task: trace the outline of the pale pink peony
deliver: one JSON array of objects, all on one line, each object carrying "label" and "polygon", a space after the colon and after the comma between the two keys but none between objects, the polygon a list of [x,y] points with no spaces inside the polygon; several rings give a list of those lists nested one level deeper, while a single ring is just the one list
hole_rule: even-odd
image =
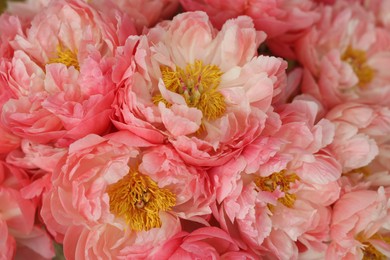
[{"label": "pale pink peony", "polygon": [[0,84],[5,84],[6,88],[4,96],[8,96],[2,107],[1,121],[2,127],[20,137],[42,144],[53,143],[57,146],[66,146],[70,143],[90,133],[102,134],[109,130],[110,124],[111,105],[114,97],[115,86],[111,79],[111,70],[113,63],[113,54],[116,47],[130,34],[136,31],[130,22],[123,26],[121,19],[126,16],[119,11],[115,11],[116,16],[108,16],[95,10],[88,4],[78,0],[60,1],[52,1],[35,15],[24,32],[19,30],[10,41],[13,51],[12,57],[0,59]]},{"label": "pale pink peony", "polygon": [[153,143],[170,142],[186,162],[194,165],[211,166],[223,164],[233,157],[238,155],[244,147],[261,134],[270,110],[273,96],[280,94],[280,91],[273,91],[284,84],[286,63],[280,59],[274,57],[256,56],[258,44],[264,39],[264,34],[256,32],[249,17],[241,17],[227,22],[219,32],[212,27],[206,14],[201,12],[190,12],[177,15],[172,21],[167,21],[150,30],[147,35],[139,37],[129,37],[124,47],[119,49],[113,75],[115,81],[120,87],[117,96],[114,123],[117,128],[128,130]]},{"label": "pale pink peony", "polygon": [[180,0],[185,10],[190,11],[201,10],[207,12],[211,20],[216,27],[220,28],[228,19],[235,18],[241,15],[248,15],[254,20],[255,29],[266,32],[267,36],[267,44],[274,53],[285,58],[294,58],[294,43],[298,38],[304,34],[306,30],[316,22],[320,17],[318,13],[315,9],[316,5],[313,1],[307,0],[250,0],[231,0],[227,1],[221,0]]},{"label": "pale pink peony", "polygon": [[326,116],[330,120],[336,125],[336,134],[333,143],[329,145],[329,149],[334,156],[342,165],[344,174],[341,183],[344,194],[352,191],[366,189],[376,189],[381,186],[390,186],[390,110],[386,107],[353,103],[344,103],[333,108]]},{"label": "pale pink peony", "polygon": [[390,74],[386,68],[390,65],[389,61],[390,49],[390,33],[382,28],[377,27],[372,13],[363,8],[359,3],[348,3],[348,1],[339,1],[334,4],[317,9],[321,14],[321,18],[309,32],[297,42],[296,47],[299,62],[304,66],[302,89],[304,93],[308,93],[319,99],[327,109],[348,101],[352,101],[369,104],[378,104],[384,106],[389,106],[390,90]]},{"label": "pale pink peony", "polygon": [[341,174],[341,168],[337,161],[331,157],[325,147],[333,141],[334,127],[327,119],[316,120],[318,107],[315,102],[296,99],[293,103],[281,106],[276,110],[280,115],[282,122],[281,128],[269,137],[260,137],[245,149],[241,157],[225,165],[211,169],[210,174],[216,188],[217,202],[221,205],[214,209],[214,214],[223,229],[227,231],[244,251],[249,248],[258,254],[262,254],[279,259],[296,259],[300,253],[311,251],[312,255],[325,253],[329,236],[329,225],[331,217],[331,206],[339,197],[340,187],[337,182]]},{"label": "pale pink peony", "polygon": [[46,232],[35,222],[36,205],[32,200],[26,199],[22,196],[20,190],[31,182],[25,172],[0,160],[0,228],[1,232],[0,245],[0,259],[23,259],[23,257],[31,257],[34,259],[51,259],[54,255],[54,249],[50,238]]},{"label": "pale pink peony", "polygon": [[[41,214],[48,229],[58,242],[63,242],[65,255],[69,258],[94,258],[103,257],[109,252],[112,259],[137,257],[141,258],[149,253],[153,248],[182,230],[180,219],[195,223],[207,224],[206,220],[211,213],[210,205],[214,200],[214,192],[211,187],[205,170],[186,166],[174,149],[169,146],[153,146],[138,137],[126,131],[115,133],[105,137],[89,135],[71,144],[67,155],[61,159],[53,173],[51,190],[44,195]],[[140,150],[134,147],[145,147]]]},{"label": "pale pink peony", "polygon": [[390,203],[389,197],[385,193],[383,187],[379,187],[378,191],[366,190],[353,191],[342,196],[335,204],[333,208],[331,231],[331,242],[325,258],[330,259],[386,259],[390,257],[390,245],[389,241],[390,237],[390,209],[389,211]]},{"label": "pale pink peony", "polygon": [[[390,169],[387,161],[388,155],[386,151],[390,143],[390,109],[386,107],[370,105],[366,105],[357,103],[345,103],[335,107],[327,113],[326,118],[332,121],[336,126],[336,132],[335,139],[329,147],[332,152],[342,165],[345,172],[368,166],[367,170],[371,172],[381,171]],[[370,165],[372,162],[372,168]]]}]

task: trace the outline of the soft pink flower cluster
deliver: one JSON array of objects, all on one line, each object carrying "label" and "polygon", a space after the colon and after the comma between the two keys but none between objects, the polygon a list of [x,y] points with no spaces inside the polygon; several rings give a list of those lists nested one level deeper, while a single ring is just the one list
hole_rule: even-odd
[{"label": "soft pink flower cluster", "polygon": [[271,0],[96,0],[29,0],[22,3],[10,3],[0,20],[0,259],[52,259],[60,244],[67,259],[390,259],[390,70],[390,0]]}]

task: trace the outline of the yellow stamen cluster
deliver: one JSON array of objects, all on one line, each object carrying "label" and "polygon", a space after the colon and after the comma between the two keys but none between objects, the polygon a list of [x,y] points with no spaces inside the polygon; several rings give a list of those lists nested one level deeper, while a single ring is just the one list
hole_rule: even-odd
[{"label": "yellow stamen cluster", "polygon": [[77,54],[77,50],[76,52],[72,52],[72,51],[68,49],[64,49],[60,46],[58,46],[57,49],[57,56],[58,57],[49,59],[49,64],[54,63],[61,63],[69,67],[73,66],[75,69],[80,70],[79,61],[78,63]]},{"label": "yellow stamen cluster", "polygon": [[359,80],[359,86],[365,87],[364,86],[369,83],[370,83],[374,76],[374,71],[371,67],[367,65],[367,59],[365,51],[357,49],[353,49],[350,45],[342,56],[342,60],[348,62],[352,67]]},{"label": "yellow stamen cluster", "polygon": [[125,219],[125,220],[132,230],[137,231],[146,231],[155,228],[161,227],[161,221],[159,215],[159,211],[167,211],[172,209],[176,202],[176,197],[170,190],[159,188],[157,184],[148,176],[135,172],[130,172],[130,173],[117,182],[109,186],[107,190],[110,200],[110,211],[117,216]]},{"label": "yellow stamen cluster", "polygon": [[282,170],[282,171],[274,173],[266,177],[256,176],[255,175],[254,182],[259,189],[264,191],[273,192],[278,188],[284,192],[284,196],[277,200],[289,208],[292,208],[294,204],[296,199],[296,195],[289,193],[291,183],[295,183],[299,178],[295,173],[287,174],[286,170]]},{"label": "yellow stamen cluster", "polygon": [[370,168],[366,166],[358,168],[357,168],[343,174],[349,175],[347,174],[361,174],[365,177],[369,177],[372,174]]},{"label": "yellow stamen cluster", "polygon": [[364,253],[362,260],[385,260],[387,259],[385,255],[384,255],[375,248],[372,244],[368,242],[364,242],[363,245],[365,246],[363,250],[363,255]]},{"label": "yellow stamen cluster", "polygon": [[[385,260],[388,258],[382,253],[363,237],[361,233],[356,236],[356,239],[362,243],[364,247],[363,250],[363,260]],[[383,235],[377,233],[370,237],[370,239],[376,240],[380,240],[388,244],[390,244],[390,237],[386,236],[381,236]]]},{"label": "yellow stamen cluster", "polygon": [[3,0],[4,1],[0,1],[0,14],[7,9],[7,1]]},{"label": "yellow stamen cluster", "polygon": [[[218,66],[214,65],[204,65],[202,61],[196,60],[193,64],[189,64],[183,69],[178,67],[174,70],[166,66],[161,67],[162,79],[167,89],[183,96],[188,106],[197,108],[202,112],[204,117],[208,120],[214,120],[222,116],[226,109],[225,97],[217,90],[221,80],[222,73]],[[156,105],[160,102],[164,102],[167,106],[171,105],[163,98],[161,94],[158,94],[153,97],[153,101]]]}]

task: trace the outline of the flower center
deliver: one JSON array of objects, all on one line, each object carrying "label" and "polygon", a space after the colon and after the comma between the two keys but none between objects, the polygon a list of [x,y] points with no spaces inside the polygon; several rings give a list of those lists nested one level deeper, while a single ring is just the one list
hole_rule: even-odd
[{"label": "flower center", "polygon": [[72,51],[68,49],[64,49],[60,46],[58,46],[57,49],[57,56],[58,57],[49,59],[49,64],[54,63],[61,63],[67,66],[68,67],[73,66],[75,69],[80,70],[80,68],[77,57],[77,50],[76,52],[72,52]]},{"label": "flower center", "polygon": [[362,86],[367,85],[365,84],[370,83],[374,76],[374,71],[371,67],[367,65],[367,59],[365,51],[357,49],[353,49],[350,45],[340,59],[350,64],[352,67],[359,80],[359,85]]},{"label": "flower center", "polygon": [[[226,105],[224,97],[218,90],[218,87],[221,81],[221,77],[222,73],[218,66],[214,65],[204,65],[202,61],[196,60],[193,64],[189,64],[183,69],[177,66],[175,71],[166,66],[161,67],[162,77],[164,83],[167,89],[183,96],[188,106],[195,107],[201,111],[202,111],[204,117],[208,120],[214,120],[221,117],[224,113],[226,109]],[[167,106],[171,105],[160,94],[153,96],[153,102],[156,104],[163,101]]]},{"label": "flower center", "polygon": [[167,189],[162,189],[149,177],[137,172],[130,172],[130,173],[117,182],[109,186],[107,191],[110,199],[110,211],[118,216],[124,218],[132,230],[137,231],[146,231],[154,228],[161,227],[161,221],[159,215],[159,211],[167,211],[172,209],[176,202],[176,198],[174,194]]},{"label": "flower center", "polygon": [[292,208],[294,204],[296,199],[296,195],[289,193],[291,183],[295,183],[300,178],[294,173],[290,174],[286,174],[286,170],[282,170],[282,171],[274,173],[266,177],[255,176],[254,182],[259,189],[265,191],[274,192],[278,187],[280,191],[284,192],[284,196],[278,199],[282,204],[290,208]]},{"label": "flower center", "polygon": [[343,174],[348,175],[357,174],[361,174],[365,177],[369,177],[372,173],[369,167],[368,166],[364,166],[364,167],[357,168]]},{"label": "flower center", "polygon": [[[363,252],[363,256],[362,260],[383,260],[387,259],[387,257],[374,247],[371,243],[366,241],[367,242],[363,242],[364,247]],[[388,244],[390,244],[390,237],[385,237],[379,234],[374,234],[370,239],[380,240]]]},{"label": "flower center", "polygon": [[368,242],[364,242],[363,245],[365,246],[363,250],[363,255],[364,253],[362,260],[385,260],[386,258],[386,256],[384,255],[375,248],[372,244]]}]

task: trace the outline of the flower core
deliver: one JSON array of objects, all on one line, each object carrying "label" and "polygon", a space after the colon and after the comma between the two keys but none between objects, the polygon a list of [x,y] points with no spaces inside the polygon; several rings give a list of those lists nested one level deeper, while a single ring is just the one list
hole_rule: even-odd
[{"label": "flower core", "polygon": [[[186,66],[185,69],[178,67],[174,70],[166,66],[161,67],[162,79],[167,89],[183,96],[186,102],[189,107],[195,107],[201,111],[207,120],[214,120],[220,118],[224,113],[226,109],[226,105],[224,97],[218,90],[218,87],[221,81],[222,72],[217,65],[204,65],[202,61],[196,60],[195,62]],[[160,94],[153,96],[153,102],[156,104],[163,101],[167,106],[171,105]]]},{"label": "flower core", "polygon": [[367,65],[367,59],[365,51],[357,49],[353,49],[350,45],[340,59],[350,64],[353,70],[357,76],[359,80],[359,84],[360,86],[364,86],[366,84],[370,83],[374,76],[374,71],[371,67]]},{"label": "flower core", "polygon": [[368,242],[364,242],[363,245],[365,246],[363,252],[364,254],[362,260],[384,260],[386,259],[385,255],[384,255],[375,248],[372,244]]},{"label": "flower core", "polygon": [[[365,241],[367,242],[362,242],[362,243],[364,246],[363,252],[363,256],[362,260],[383,260],[387,259],[387,257],[377,249],[369,242]],[[379,234],[374,234],[370,239],[380,240],[388,244],[390,244],[390,237],[385,237]]]},{"label": "flower core", "polygon": [[172,209],[176,202],[176,198],[174,194],[167,189],[162,189],[149,177],[137,172],[130,172],[130,173],[117,182],[109,186],[107,191],[110,199],[110,211],[119,217],[123,217],[133,231],[146,231],[155,228],[161,227],[161,221],[159,215],[159,211],[167,211]]},{"label": "flower core", "polygon": [[291,183],[295,183],[300,178],[294,173],[290,174],[286,174],[286,170],[282,170],[282,171],[274,173],[266,177],[255,176],[254,182],[259,189],[265,191],[274,192],[278,187],[280,191],[284,192],[284,196],[278,199],[282,204],[290,208],[292,208],[294,204],[296,199],[296,195],[289,193]]},{"label": "flower core", "polygon": [[61,63],[67,66],[68,67],[73,66],[75,69],[80,70],[80,68],[77,57],[77,50],[76,52],[72,52],[72,51],[68,49],[64,49],[60,46],[58,46],[57,49],[57,58],[51,58],[48,63]]}]

